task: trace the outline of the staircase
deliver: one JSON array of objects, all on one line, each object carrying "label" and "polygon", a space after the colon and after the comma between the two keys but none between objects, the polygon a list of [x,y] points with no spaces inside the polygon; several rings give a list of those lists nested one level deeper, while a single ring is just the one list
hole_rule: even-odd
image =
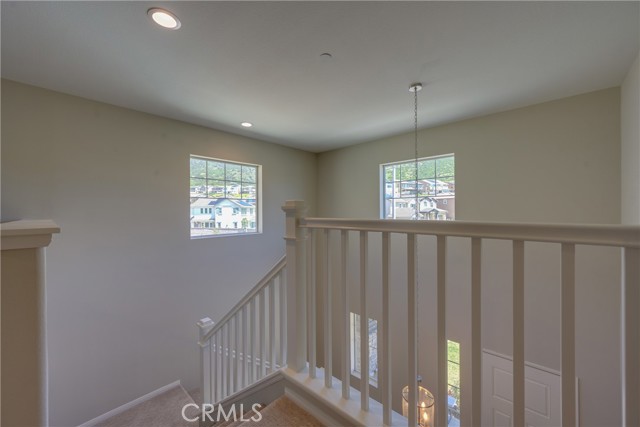
[{"label": "staircase", "polygon": [[[580,272],[576,263],[576,247],[599,246],[620,248],[622,273],[619,285],[622,298],[620,309],[621,351],[621,411],[624,427],[640,426],[640,368],[637,362],[640,358],[640,226],[518,224],[482,223],[455,221],[364,220],[305,218],[304,202],[289,200],[283,208],[286,215],[286,256],[226,315],[216,323],[207,318],[199,321],[203,401],[225,407],[243,402],[275,401],[263,411],[265,425],[288,425],[284,415],[294,417],[298,408],[319,424],[290,424],[295,425],[359,425],[363,426],[422,425],[445,427],[448,423],[446,307],[448,242],[459,238],[468,242],[471,306],[470,381],[462,387],[468,398],[462,413],[462,425],[487,425],[482,416],[482,339],[481,335],[483,271],[508,267],[512,274],[512,364],[513,368],[511,424],[518,427],[526,426],[525,395],[524,311],[525,295],[525,253],[531,242],[550,244],[550,253],[558,252],[561,269],[561,420],[564,427],[579,425],[580,407],[577,403],[576,371],[575,292]],[[419,408],[417,380],[418,372],[418,270],[423,260],[418,256],[418,248],[431,243],[434,262],[435,292],[430,297],[437,302],[435,325],[436,345],[429,356],[437,366],[435,378],[429,380],[435,399],[435,419],[426,420],[420,410],[407,410],[401,415],[398,382],[408,385],[408,408]],[[378,380],[373,399],[368,369],[363,369],[359,379],[353,377],[349,319],[355,287],[360,318],[369,318],[372,302],[383,306],[378,328]],[[483,255],[488,240],[506,241],[510,245],[511,255],[492,266]],[[381,269],[381,292],[371,302],[371,254],[376,251],[375,267]],[[360,328],[360,366],[369,366],[368,328]],[[405,297],[403,310],[391,307],[389,302],[400,290]],[[393,348],[391,339],[402,335],[406,346]],[[394,321],[399,316],[405,320],[406,327],[393,329]],[[401,359],[402,371],[393,370],[392,356]],[[358,272],[356,282],[346,280],[349,272]],[[402,247],[400,264],[393,261],[398,255],[397,247]],[[399,276],[391,273],[404,270]],[[355,245],[348,244],[355,237]]]}]

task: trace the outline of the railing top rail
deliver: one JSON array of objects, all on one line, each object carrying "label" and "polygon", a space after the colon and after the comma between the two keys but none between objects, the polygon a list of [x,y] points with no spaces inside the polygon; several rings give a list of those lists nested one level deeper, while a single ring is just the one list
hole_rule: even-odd
[{"label": "railing top rail", "polygon": [[640,226],[583,224],[547,224],[525,223],[474,222],[464,221],[438,221],[351,219],[317,218],[304,218],[299,221],[299,225],[304,228],[315,229],[331,229],[396,233],[459,237],[480,238],[506,240],[518,240],[536,242],[565,243],[591,245],[640,248]]},{"label": "railing top rail", "polygon": [[284,255],[260,281],[235,305],[223,318],[216,322],[214,326],[199,342],[204,343],[211,339],[212,336],[221,329],[223,325],[229,321],[232,317],[236,315],[239,310],[246,304],[266,286],[267,286],[272,279],[286,266],[286,258]]}]

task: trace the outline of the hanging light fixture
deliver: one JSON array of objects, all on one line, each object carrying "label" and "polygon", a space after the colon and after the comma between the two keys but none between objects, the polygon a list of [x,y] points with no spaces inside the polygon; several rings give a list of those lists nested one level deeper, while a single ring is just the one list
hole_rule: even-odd
[{"label": "hanging light fixture", "polygon": [[414,202],[415,210],[413,219],[419,220],[420,218],[419,183],[418,174],[418,98],[417,93],[423,88],[422,83],[417,82],[410,85],[408,91],[414,94],[414,154],[415,176],[415,204]]},{"label": "hanging light fixture", "polygon": [[[433,394],[428,390],[420,385],[423,378],[417,376],[417,404],[416,411],[418,426],[423,427],[433,427],[435,420],[434,416],[435,412],[435,400]],[[422,83],[417,82],[410,85],[409,90],[414,96],[414,153],[415,193],[415,211],[412,219],[420,220],[419,176],[418,147],[418,98],[417,93],[423,88]],[[402,390],[402,410],[405,417],[409,417],[409,386],[407,385]],[[419,330],[420,322],[416,323],[416,333],[419,342]],[[419,286],[416,286],[416,298],[419,302]],[[419,352],[420,346],[416,342],[417,358],[419,361]],[[418,270],[416,270],[416,282],[419,283]]]}]

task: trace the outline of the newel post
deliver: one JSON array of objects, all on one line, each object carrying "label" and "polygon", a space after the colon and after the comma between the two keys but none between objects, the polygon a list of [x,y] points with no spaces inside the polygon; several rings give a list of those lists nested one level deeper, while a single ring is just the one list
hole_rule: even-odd
[{"label": "newel post", "polygon": [[210,318],[206,317],[196,322],[199,329],[199,340],[198,344],[200,348],[201,380],[201,384],[200,384],[204,403],[213,404],[212,387],[212,353],[211,338],[205,340],[206,334],[214,327],[214,323]]},{"label": "newel post", "polygon": [[288,200],[282,208],[286,215],[285,239],[286,243],[286,273],[287,293],[286,297],[287,305],[287,363],[288,367],[298,372],[306,368],[306,350],[307,346],[306,327],[307,314],[306,309],[305,264],[305,251],[306,230],[299,227],[299,220],[304,217],[306,210],[305,201],[295,200]]}]

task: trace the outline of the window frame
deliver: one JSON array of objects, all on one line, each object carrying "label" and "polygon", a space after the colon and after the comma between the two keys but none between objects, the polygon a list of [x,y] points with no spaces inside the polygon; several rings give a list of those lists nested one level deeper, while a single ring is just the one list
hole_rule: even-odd
[{"label": "window frame", "polygon": [[[359,331],[356,331],[356,318],[360,320],[360,314],[358,313],[350,312],[350,323],[349,328],[350,340],[350,375],[360,380],[362,379],[361,371],[356,369],[356,360],[359,360],[360,352],[360,347],[356,343],[360,336]],[[377,343],[379,339],[378,319],[368,318],[369,322],[374,322],[376,331],[376,343],[375,347],[376,355],[375,361],[376,361],[376,372],[375,376],[370,373],[369,378],[369,385],[377,388],[378,384],[379,367],[378,360],[379,360],[378,347]],[[371,335],[369,335],[369,346],[370,352],[369,356],[371,361],[371,350],[372,346],[371,341]],[[361,321],[357,323],[361,325]]]},{"label": "window frame", "polygon": [[[394,220],[400,218],[386,218],[385,214],[386,190],[386,186],[385,167],[406,164],[415,163],[416,159],[410,159],[379,164],[379,218],[382,219]],[[429,160],[437,161],[439,159],[452,157],[454,162],[454,173],[453,171],[454,186],[456,181],[455,162],[455,153],[449,153],[438,155],[425,157],[421,157],[416,160],[419,162]],[[437,167],[434,171],[434,180],[438,180]],[[454,189],[453,197],[455,201],[456,191]],[[433,219],[425,218],[422,220],[431,220]],[[445,176],[444,178],[450,178],[450,176]],[[398,182],[402,183],[402,179]],[[411,198],[415,199],[415,195]],[[454,213],[454,221],[456,215]]]},{"label": "window frame", "polygon": [[[196,240],[212,238],[250,236],[258,235],[263,233],[262,202],[262,165],[194,154],[189,154],[189,174],[190,188],[192,187],[191,182],[192,178],[203,179],[208,187],[208,180],[212,180],[221,181],[225,190],[224,196],[217,199],[238,200],[247,200],[242,198],[242,192],[243,184],[248,184],[255,185],[255,205],[250,209],[255,209],[255,226],[256,231],[237,232],[203,235],[192,235],[191,214],[189,217],[189,236],[191,240]],[[191,163],[192,159],[201,160],[208,162],[214,162],[223,163],[226,169],[227,165],[231,165],[240,166],[241,174],[240,181],[230,179],[226,179],[226,172],[223,179],[214,178],[208,179],[208,163],[205,167],[205,178],[194,177],[192,174]],[[255,168],[255,182],[245,181],[242,180],[242,166]],[[226,192],[226,188],[231,185],[237,185],[241,188],[240,198],[228,198]],[[221,215],[218,210],[222,211],[222,208],[210,207],[211,213],[215,213]],[[222,224],[216,219],[211,222],[219,226]],[[198,198],[215,200],[215,197],[205,197]],[[190,197],[189,209],[191,213],[191,196]],[[249,223],[254,223],[250,218]],[[233,227],[228,230],[236,230]]]}]

